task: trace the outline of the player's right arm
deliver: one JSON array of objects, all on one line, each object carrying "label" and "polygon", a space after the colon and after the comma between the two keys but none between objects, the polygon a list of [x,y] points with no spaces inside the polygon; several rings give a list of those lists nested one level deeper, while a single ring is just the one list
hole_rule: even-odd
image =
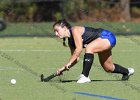
[{"label": "player's right arm", "polygon": [[[65,66],[61,68],[57,71],[57,75],[62,75],[63,73],[63,71],[68,70],[72,67],[78,62],[79,58],[79,57],[70,65],[72,66]],[[76,48],[74,47],[69,43],[68,43],[70,50],[72,56]]]},{"label": "player's right arm", "polygon": [[[68,43],[71,53],[72,56],[76,48],[70,45],[72,44]],[[71,65],[72,66],[68,66],[70,67],[74,66],[78,61],[79,60],[79,56]]]}]

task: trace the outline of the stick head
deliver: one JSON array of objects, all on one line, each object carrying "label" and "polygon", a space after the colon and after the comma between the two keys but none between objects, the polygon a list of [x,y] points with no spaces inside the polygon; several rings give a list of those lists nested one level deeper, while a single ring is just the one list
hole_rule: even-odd
[{"label": "stick head", "polygon": [[41,81],[42,83],[44,80],[44,75],[42,73],[40,77]]},{"label": "stick head", "polygon": [[49,81],[58,75],[55,73],[43,79],[44,82],[48,82]]}]

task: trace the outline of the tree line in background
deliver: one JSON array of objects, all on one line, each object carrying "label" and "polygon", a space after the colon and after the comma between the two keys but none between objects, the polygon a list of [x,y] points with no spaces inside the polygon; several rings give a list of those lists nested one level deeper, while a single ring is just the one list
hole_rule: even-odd
[{"label": "tree line in background", "polygon": [[[134,19],[138,19],[140,16],[140,1],[138,0],[38,0],[40,1],[34,0],[27,0],[23,2],[22,0],[21,1],[19,0],[18,1],[14,0],[4,0],[0,1],[0,17],[1,17],[8,21],[13,22],[33,22],[52,21],[57,20],[63,18],[73,21],[97,21],[100,19],[104,20],[105,21],[119,21],[123,22],[127,21],[131,21]],[[136,2],[138,3],[134,3],[134,1]]]}]

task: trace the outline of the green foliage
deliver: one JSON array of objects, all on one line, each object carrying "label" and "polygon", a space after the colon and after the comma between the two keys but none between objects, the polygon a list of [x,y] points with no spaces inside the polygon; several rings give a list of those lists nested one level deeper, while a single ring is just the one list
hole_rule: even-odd
[{"label": "green foliage", "polygon": [[3,17],[5,16],[5,13],[4,12],[0,12],[0,17],[4,18]]},{"label": "green foliage", "polygon": [[64,11],[65,13],[67,18],[72,19],[73,19],[73,20],[77,18],[80,19],[82,16],[81,10],[86,9],[87,5],[84,1],[85,0],[79,0],[81,1],[77,0],[67,0],[64,4]]},{"label": "green foliage", "polygon": [[[99,17],[103,18],[108,21],[123,21],[125,18],[122,20],[122,17],[120,12],[124,12],[123,11],[121,8],[121,7],[115,5],[119,5],[119,3],[114,3],[110,10],[110,5],[108,0],[59,0],[62,2],[55,2],[58,0],[53,0],[54,3],[47,2],[47,0],[39,0],[39,2],[36,1],[38,0],[0,0],[0,17],[2,17],[11,22],[31,22],[36,21],[34,22],[49,21],[47,20],[52,21],[56,18],[56,20],[63,18],[63,17],[72,21],[76,21],[80,20],[87,21],[97,21]],[[139,8],[134,7],[131,11],[132,15],[130,16],[135,17],[140,17]],[[50,8],[49,9],[47,12],[46,8]],[[60,6],[62,7],[60,8],[59,8]],[[63,12],[62,9],[60,9],[63,8]],[[113,2],[114,0],[113,1],[111,0]]]},{"label": "green foliage", "polygon": [[139,19],[140,13],[140,8],[136,7],[133,7],[131,13],[132,11],[132,16],[134,17],[138,17]]},{"label": "green foliage", "polygon": [[36,3],[28,2],[24,2],[26,1],[20,2],[19,0],[19,2],[12,0],[8,2],[8,0],[6,1],[1,1],[0,4],[0,17],[6,18],[8,21],[14,22],[17,21],[15,22],[24,21],[32,21],[34,15],[37,9],[36,5],[34,4]]},{"label": "green foliage", "polygon": [[2,1],[0,3],[0,17],[4,18],[6,15],[5,11],[9,9],[9,6],[7,6],[11,3],[10,2],[6,2]]},{"label": "green foliage", "polygon": [[34,15],[37,10],[37,8],[36,3],[35,5],[34,3],[30,5],[27,9],[26,16],[29,20],[29,21],[33,21],[33,19]]},{"label": "green foliage", "polygon": [[62,19],[62,14],[60,12],[56,12],[54,16],[55,16],[56,20]]}]

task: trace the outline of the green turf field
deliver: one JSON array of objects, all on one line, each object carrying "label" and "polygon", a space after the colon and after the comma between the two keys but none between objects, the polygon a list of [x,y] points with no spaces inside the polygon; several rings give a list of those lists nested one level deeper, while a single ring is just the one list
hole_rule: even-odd
[{"label": "green turf field", "polygon": [[[0,100],[127,100],[139,100],[140,94],[140,74],[139,76],[140,71],[139,67],[140,45],[140,35],[127,35],[127,33],[138,33],[140,32],[139,28],[140,24],[132,23],[104,23],[98,22],[100,23],[94,23],[94,25],[91,23],[77,23],[74,25],[83,25],[106,28],[112,30],[117,34],[118,32],[123,33],[127,32],[126,35],[120,36],[122,35],[117,35],[117,44],[115,48],[113,48],[113,58],[114,62],[122,65],[127,67],[131,67],[135,68],[135,74],[131,77],[129,81],[120,81],[122,75],[112,74],[106,73],[102,68],[99,63],[97,54],[95,55],[95,59],[90,73],[90,77],[93,81],[91,83],[83,84],[77,84],[76,81],[81,73],[82,67],[82,60],[84,53],[81,54],[79,63],[68,72],[64,73],[64,75],[59,77],[54,78],[52,81],[45,83],[40,82],[39,76],[43,73],[46,77],[47,76],[55,72],[59,68],[63,66],[70,57],[70,53],[68,48],[62,46],[62,41],[53,37],[54,34],[52,28],[52,23],[47,24],[45,23],[39,23],[41,24],[33,23],[28,24],[26,23],[20,23],[16,24],[12,23],[8,24],[7,30],[0,32],[0,36],[7,35],[28,35],[33,34],[42,35],[51,35],[51,38],[47,36],[45,37],[0,37]],[[18,81],[15,85],[11,85],[10,80],[14,78]],[[82,93],[89,93],[85,95],[75,94],[75,92]]]},{"label": "green turf field", "polygon": [[[47,83],[41,83],[39,79],[39,75],[43,72],[46,76],[51,74],[64,64],[69,58],[70,54],[68,48],[63,47],[61,41],[55,38],[39,37],[41,38],[35,37],[26,37],[0,38],[0,44],[1,42],[0,48],[1,52],[0,53],[0,100],[108,100],[100,97],[91,96],[87,96],[78,94],[74,94],[74,92],[84,92],[98,95],[131,100],[139,100],[140,94],[140,77],[139,75],[140,71],[139,67],[140,47],[139,43],[140,41],[140,36],[117,36],[117,44],[113,51],[114,62],[121,64],[128,67],[131,66],[135,68],[135,74],[131,77],[129,81],[118,81],[122,77],[119,75],[105,73],[99,64],[97,54],[95,57],[94,63],[91,70],[90,75],[91,80],[92,78],[92,83],[82,84],[77,84],[76,81],[82,69],[82,53],[79,63],[68,72],[64,73],[64,76],[58,77]],[[17,80],[17,82],[15,85],[11,85],[9,81],[13,78]],[[114,100],[120,100],[118,99],[111,99]]]}]

